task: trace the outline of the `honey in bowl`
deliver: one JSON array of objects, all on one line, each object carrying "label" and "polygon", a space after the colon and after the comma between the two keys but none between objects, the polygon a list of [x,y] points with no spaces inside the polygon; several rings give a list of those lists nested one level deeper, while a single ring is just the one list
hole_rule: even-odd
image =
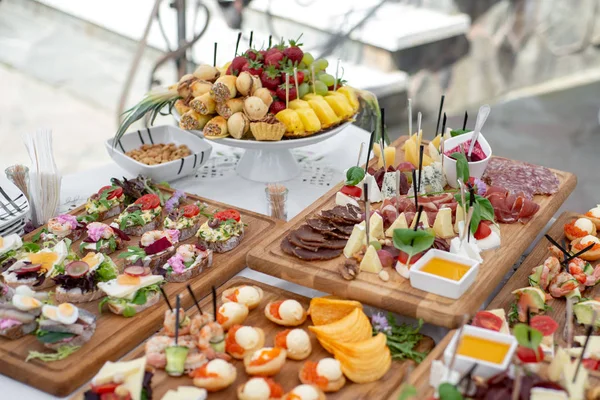
[{"label": "honey in bowl", "polygon": [[502,364],[510,348],[510,344],[495,341],[471,335],[467,334],[463,335],[458,348],[457,354],[468,357],[496,364]]},{"label": "honey in bowl", "polygon": [[422,268],[421,266],[420,271],[439,276],[445,278],[453,280],[458,281],[467,273],[470,267],[467,265],[452,261],[436,257],[432,257]]}]

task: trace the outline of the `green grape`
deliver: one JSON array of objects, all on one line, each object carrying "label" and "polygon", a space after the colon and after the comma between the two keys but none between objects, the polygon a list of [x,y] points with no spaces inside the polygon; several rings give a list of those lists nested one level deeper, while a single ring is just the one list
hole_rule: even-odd
[{"label": "green grape", "polygon": [[308,93],[309,93],[311,89],[308,83],[304,82],[305,83],[300,84],[298,89],[299,93],[299,96],[297,97],[301,98],[303,97]]},{"label": "green grape", "polygon": [[328,66],[329,65],[327,60],[323,59],[317,59],[319,60],[315,60],[313,64],[316,72],[318,70],[322,70],[324,71]]},{"label": "green grape", "polygon": [[298,69],[299,70],[306,69],[307,65],[302,62],[300,62],[297,67]]},{"label": "green grape", "polygon": [[302,64],[303,62],[306,66],[310,66],[313,63],[314,59],[314,58],[310,53],[306,52],[305,52],[301,61]]},{"label": "green grape", "polygon": [[378,241],[372,241],[368,244],[372,246],[377,250],[381,250],[382,248],[382,246],[380,242]]},{"label": "green grape", "polygon": [[326,84],[319,80],[318,80],[316,81],[315,82],[315,90],[317,95],[321,95],[323,96],[327,94],[328,90],[328,88]]},{"label": "green grape", "polygon": [[335,82],[335,77],[331,75],[326,73],[321,73],[323,74],[318,75],[318,79],[322,82],[325,83],[326,86],[333,86]]}]

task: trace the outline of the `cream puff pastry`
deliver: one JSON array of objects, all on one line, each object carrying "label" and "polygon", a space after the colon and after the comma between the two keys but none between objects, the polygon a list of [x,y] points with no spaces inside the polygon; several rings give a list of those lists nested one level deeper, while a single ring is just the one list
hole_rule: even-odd
[{"label": "cream puff pastry", "polygon": [[264,295],[263,290],[257,286],[247,285],[242,285],[225,290],[222,294],[222,303],[233,302],[246,305],[249,310],[256,308],[260,303]]},{"label": "cream puff pastry", "polygon": [[220,306],[217,312],[217,322],[222,326],[224,330],[227,330],[234,325],[242,324],[247,317],[249,312],[249,308],[245,305],[233,302],[227,302]]},{"label": "cream puff pastry", "polygon": [[304,360],[309,356],[312,350],[311,342],[308,334],[305,330],[298,328],[294,329],[287,329],[278,333],[275,337],[275,346],[282,348],[287,350],[287,358],[294,360]]},{"label": "cream puff pastry", "polygon": [[314,385],[304,384],[297,386],[288,393],[282,397],[282,400],[325,400],[326,398],[325,394],[321,389]]},{"label": "cream puff pastry", "polygon": [[218,391],[226,388],[232,384],[236,380],[237,374],[236,368],[231,364],[221,359],[215,359],[198,368],[189,374],[193,379],[194,385],[198,387],[203,388],[210,392]]},{"label": "cream puff pastry", "polygon": [[282,368],[285,363],[287,353],[286,349],[265,347],[243,357],[247,375],[270,376],[276,375]]},{"label": "cream puff pastry", "polygon": [[280,399],[283,395],[283,388],[271,378],[261,377],[255,377],[250,379],[244,384],[239,386],[237,390],[238,400],[269,400]]},{"label": "cream puff pastry", "polygon": [[315,385],[325,392],[337,392],[345,385],[346,379],[342,372],[340,362],[332,358],[324,358],[318,362],[306,361],[299,373],[299,379],[304,384],[311,384]]},{"label": "cream puff pastry", "polygon": [[287,300],[272,302],[268,303],[265,309],[265,316],[274,323],[284,326],[298,326],[304,323],[307,317],[307,313],[299,302],[295,300],[287,299]]},{"label": "cream puff pastry", "polygon": [[256,328],[248,326],[234,325],[229,330],[226,337],[225,348],[226,352],[236,359],[242,359],[247,355],[263,347],[264,346],[265,338],[264,331],[260,328]]}]

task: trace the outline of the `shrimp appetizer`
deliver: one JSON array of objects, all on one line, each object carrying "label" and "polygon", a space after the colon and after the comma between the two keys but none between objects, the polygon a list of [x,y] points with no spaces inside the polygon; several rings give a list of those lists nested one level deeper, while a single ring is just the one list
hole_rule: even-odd
[{"label": "shrimp appetizer", "polygon": [[297,386],[288,393],[282,397],[282,400],[325,400],[326,398],[324,393],[321,389],[314,385],[303,384]]},{"label": "shrimp appetizer", "polygon": [[222,294],[222,299],[223,303],[230,302],[234,302],[246,305],[249,310],[256,308],[260,303],[264,295],[263,290],[257,286],[243,285],[242,286],[234,287],[226,289]]},{"label": "shrimp appetizer", "polygon": [[242,359],[249,354],[263,347],[264,346],[265,338],[264,331],[260,328],[249,327],[249,326],[234,325],[230,329],[227,334],[225,345],[225,351],[235,359]]},{"label": "shrimp appetizer", "polygon": [[244,357],[244,364],[247,375],[271,376],[275,375],[281,371],[286,360],[287,352],[285,349],[278,348],[264,347],[249,354]]},{"label": "shrimp appetizer", "polygon": [[589,235],[595,236],[597,231],[596,225],[588,218],[579,218],[574,220],[569,223],[564,225],[564,233],[568,240],[572,241],[576,239]]},{"label": "shrimp appetizer", "polygon": [[280,385],[270,378],[260,377],[255,377],[250,379],[244,384],[238,386],[237,395],[239,400],[263,400],[280,399],[283,395],[283,389]]},{"label": "shrimp appetizer", "polygon": [[149,267],[154,272],[158,274],[158,269],[170,258],[174,255],[175,251],[174,245],[179,242],[179,230],[155,230],[144,233],[141,237],[139,247],[129,246],[127,250],[117,257],[124,258],[126,265],[140,265],[144,267]]},{"label": "shrimp appetizer", "polygon": [[[176,310],[166,310],[164,320],[163,326],[165,334],[170,337],[175,337],[176,329],[176,321],[177,319]],[[185,310],[183,308],[179,308],[179,325],[178,334],[182,336],[190,334],[191,330],[192,320],[185,314]]]},{"label": "shrimp appetizer", "polygon": [[203,325],[196,336],[197,344],[198,349],[205,353],[209,359],[220,358],[228,361],[229,357],[225,353],[225,332],[222,326],[217,322],[211,321]]},{"label": "shrimp appetizer", "polygon": [[215,359],[198,368],[190,373],[190,377],[192,377],[194,385],[198,387],[203,388],[210,392],[213,392],[225,389],[233,383],[237,376],[237,370],[233,365],[226,361],[219,359]]},{"label": "shrimp appetizer", "polygon": [[167,216],[163,222],[164,229],[178,229],[181,233],[180,241],[183,241],[193,237],[200,227],[201,209],[195,204],[182,205],[179,209],[171,211]]},{"label": "shrimp appetizer", "polygon": [[184,282],[197,276],[202,272],[204,268],[208,268],[212,266],[213,254],[212,250],[204,248],[198,245],[190,244],[183,244],[178,247],[174,255],[168,259],[166,263],[162,267],[165,273],[165,278],[167,282]]},{"label": "shrimp appetizer", "polygon": [[247,306],[242,304],[231,302],[227,302],[220,306],[217,312],[217,321],[226,331],[234,325],[239,325],[243,323],[248,316],[249,310]]},{"label": "shrimp appetizer", "polygon": [[305,363],[299,373],[299,379],[304,384],[316,385],[320,389],[325,392],[337,392],[345,385],[346,379],[342,372],[340,362],[332,358],[324,358],[318,362],[308,361]]},{"label": "shrimp appetizer", "polygon": [[593,244],[592,248],[579,256],[582,259],[588,261],[593,261],[600,260],[600,239],[592,235],[589,235],[576,239],[571,242],[573,252],[578,252]]},{"label": "shrimp appetizer", "polygon": [[[173,337],[161,335],[151,337],[145,344],[145,352],[148,364],[156,368],[163,369],[167,366],[166,348],[174,346],[175,342]],[[183,371],[188,372],[195,370],[208,362],[206,355],[196,349],[196,344],[194,339],[189,335],[183,335],[178,337],[178,345],[187,347],[189,351],[186,358]]]},{"label": "shrimp appetizer", "polygon": [[297,328],[298,329],[287,329],[278,333],[275,337],[275,346],[287,350],[287,358],[294,360],[304,360],[311,354],[312,348],[310,338],[305,330]]},{"label": "shrimp appetizer", "polygon": [[278,325],[287,326],[298,326],[304,323],[308,315],[299,302],[295,300],[288,299],[281,301],[271,302],[266,305],[264,313],[267,318]]},{"label": "shrimp appetizer", "polygon": [[67,238],[73,241],[79,240],[81,238],[83,231],[83,226],[78,221],[76,217],[70,214],[62,214],[48,220],[47,226],[48,234],[54,235],[57,239],[61,240]]},{"label": "shrimp appetizer", "polygon": [[86,227],[87,235],[80,244],[79,250],[82,254],[88,252],[99,252],[107,255],[112,253],[125,247],[125,242],[130,240],[129,236],[117,228],[98,222],[91,222]]}]

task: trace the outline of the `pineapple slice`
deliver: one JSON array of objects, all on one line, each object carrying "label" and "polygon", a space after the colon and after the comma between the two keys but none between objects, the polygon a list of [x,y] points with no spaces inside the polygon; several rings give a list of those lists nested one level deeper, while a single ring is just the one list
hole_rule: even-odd
[{"label": "pineapple slice", "polygon": [[313,99],[308,101],[309,105],[315,112],[320,121],[323,128],[328,128],[337,124],[341,122],[341,118],[337,116],[329,104],[324,100],[322,96],[318,96]]},{"label": "pineapple slice", "polygon": [[315,94],[315,93],[310,92],[308,93],[301,99],[307,101],[316,99],[320,98],[324,97],[323,96]]},{"label": "pineapple slice", "polygon": [[336,114],[339,117],[344,120],[350,118],[354,114],[351,106],[346,97],[340,94],[334,94],[332,95],[328,95],[324,97],[325,101],[329,104]]},{"label": "pineapple slice", "polygon": [[339,88],[338,87],[337,92],[343,94],[348,100],[352,108],[354,113],[358,112],[360,105],[360,103],[355,89],[349,86],[343,86]]},{"label": "pineapple slice", "polygon": [[304,136],[305,132],[304,126],[301,119],[296,111],[288,108],[281,111],[277,113],[275,117],[286,126],[286,136]]},{"label": "pineapple slice", "polygon": [[295,110],[303,124],[306,133],[311,134],[317,132],[321,130],[321,123],[314,110],[310,106],[307,108],[300,108]]},{"label": "pineapple slice", "polygon": [[300,108],[310,108],[310,107],[307,101],[299,99],[296,99],[289,102],[289,108],[296,110]]}]

